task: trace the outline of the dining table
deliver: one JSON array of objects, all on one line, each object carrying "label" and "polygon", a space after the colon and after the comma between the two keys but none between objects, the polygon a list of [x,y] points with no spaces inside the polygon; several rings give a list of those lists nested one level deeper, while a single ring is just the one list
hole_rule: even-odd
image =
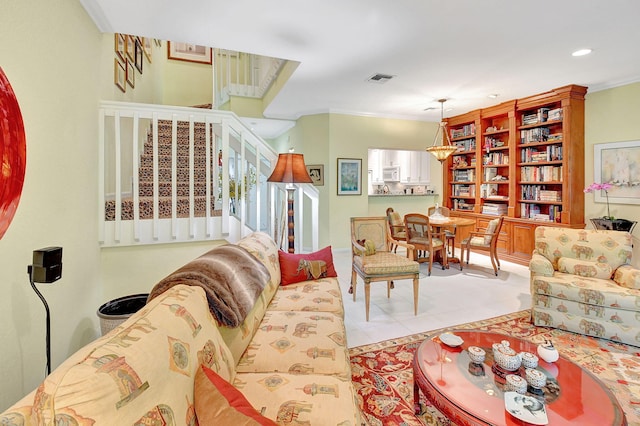
[{"label": "dining table", "polygon": [[[450,216],[436,219],[430,219],[430,224],[435,232],[440,232],[445,229],[456,234],[457,240],[461,234],[461,230],[468,227],[476,227],[476,220],[472,218],[468,218],[455,216]],[[455,245],[452,254],[447,259],[443,266],[449,269],[449,263],[458,263],[462,262],[462,259],[455,257]]]}]

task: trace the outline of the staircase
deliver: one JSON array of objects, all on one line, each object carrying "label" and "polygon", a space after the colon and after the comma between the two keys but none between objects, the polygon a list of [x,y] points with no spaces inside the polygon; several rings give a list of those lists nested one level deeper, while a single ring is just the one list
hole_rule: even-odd
[{"label": "staircase", "polygon": [[[225,240],[234,242],[254,231],[266,232],[279,242],[286,219],[286,192],[283,186],[266,182],[277,159],[277,153],[230,111],[109,101],[102,101],[99,108],[98,121],[98,239],[101,247],[113,247],[197,241]],[[300,184],[295,194],[296,251],[318,250],[319,192],[312,184]],[[250,189],[246,184],[247,180],[256,182]],[[243,196],[231,198],[232,194]]]},{"label": "staircase", "polygon": [[[168,120],[158,120],[158,196],[159,210],[158,215],[160,219],[169,219],[173,217],[173,175],[172,122]],[[189,218],[191,204],[190,175],[190,136],[189,121],[178,121],[176,131],[176,218]],[[193,148],[194,169],[193,173],[194,217],[205,217],[207,208],[207,167],[206,128],[205,123],[194,123]],[[139,186],[139,219],[152,219],[154,215],[154,173],[153,128],[151,124],[139,158],[138,178]],[[121,199],[121,220],[134,220],[134,201],[132,195]],[[214,201],[217,197],[217,180],[222,168],[221,161],[211,161],[210,176],[212,180],[210,194],[215,194]],[[105,221],[115,221],[116,200],[112,199],[105,202]],[[215,210],[215,202],[210,202],[210,216],[221,216],[221,209]],[[210,144],[209,158],[216,159],[215,144]],[[210,137],[214,138],[213,129],[209,125]]]}]

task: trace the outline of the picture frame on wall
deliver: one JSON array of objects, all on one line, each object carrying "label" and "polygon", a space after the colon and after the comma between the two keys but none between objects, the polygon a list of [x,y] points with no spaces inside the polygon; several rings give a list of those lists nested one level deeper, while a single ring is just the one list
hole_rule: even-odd
[{"label": "picture frame on wall", "polygon": [[168,41],[167,43],[168,55],[168,59],[207,64],[212,65],[212,49],[209,47],[185,43],[179,43]]},{"label": "picture frame on wall", "polygon": [[135,86],[135,70],[134,65],[130,60],[126,60],[126,78],[127,84],[132,88],[136,87]]},{"label": "picture frame on wall", "polygon": [[141,40],[142,48],[145,56],[149,63],[152,63],[152,57],[153,45],[152,38],[146,37],[142,37]]},{"label": "picture frame on wall", "polygon": [[123,61],[125,60],[125,54],[126,36],[122,34],[117,33],[114,35],[115,41],[115,45],[114,49],[118,57]]},{"label": "picture frame on wall", "polygon": [[626,204],[640,204],[640,141],[627,141],[610,143],[594,144],[594,182],[599,183],[610,183],[613,187],[607,191],[594,191],[595,202]]},{"label": "picture frame on wall", "polygon": [[125,35],[125,49],[126,55],[131,61],[135,61],[135,39],[136,37],[129,35]]},{"label": "picture frame on wall", "polygon": [[337,158],[337,195],[362,195],[362,159],[344,158]]},{"label": "picture frame on wall", "polygon": [[135,44],[135,66],[138,71],[142,74],[143,72],[143,68],[144,56],[143,49],[141,41],[137,38],[136,37]]},{"label": "picture frame on wall", "polygon": [[320,164],[315,164],[313,165],[306,165],[307,171],[313,182],[313,186],[324,186],[324,165]]},{"label": "picture frame on wall", "polygon": [[125,64],[121,62],[118,58],[114,58],[114,83],[122,92],[126,92],[126,71]]}]

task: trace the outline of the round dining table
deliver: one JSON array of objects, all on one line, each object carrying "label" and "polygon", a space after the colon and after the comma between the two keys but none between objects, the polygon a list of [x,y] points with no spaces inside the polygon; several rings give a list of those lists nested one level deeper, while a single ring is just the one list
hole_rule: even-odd
[{"label": "round dining table", "polygon": [[[472,218],[459,217],[455,216],[451,216],[449,217],[445,217],[446,220],[430,220],[430,225],[434,228],[435,232],[440,232],[441,229],[446,229],[452,232],[456,233],[456,237],[458,237],[460,233],[458,231],[459,229],[463,229],[467,227],[475,227],[476,223],[476,220]],[[463,260],[455,257],[455,248],[454,246],[452,255],[448,257],[445,267],[448,268],[450,262],[455,263],[459,263]]]}]

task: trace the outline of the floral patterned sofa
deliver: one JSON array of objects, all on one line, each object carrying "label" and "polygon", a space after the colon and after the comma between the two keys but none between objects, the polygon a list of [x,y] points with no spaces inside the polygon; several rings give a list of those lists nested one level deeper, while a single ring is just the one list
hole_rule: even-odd
[{"label": "floral patterned sofa", "polygon": [[632,242],[630,233],[618,231],[588,230],[541,226],[536,229],[534,252],[529,266],[530,272],[533,322],[537,325],[553,327],[633,345],[640,346],[640,270],[631,266],[632,254]]},{"label": "floral patterned sofa", "polygon": [[346,344],[341,293],[337,277],[328,277],[323,273],[317,278],[281,286],[280,252],[268,234],[257,232],[230,246],[241,247],[265,266],[267,281],[241,323],[235,327],[223,326],[211,310],[211,297],[203,287],[178,283],[149,300],[147,305],[109,333],[79,350],[51,373],[37,389],[0,414],[0,425],[36,425],[73,424],[78,425],[277,424],[360,425],[360,414],[351,381],[350,364]]}]

